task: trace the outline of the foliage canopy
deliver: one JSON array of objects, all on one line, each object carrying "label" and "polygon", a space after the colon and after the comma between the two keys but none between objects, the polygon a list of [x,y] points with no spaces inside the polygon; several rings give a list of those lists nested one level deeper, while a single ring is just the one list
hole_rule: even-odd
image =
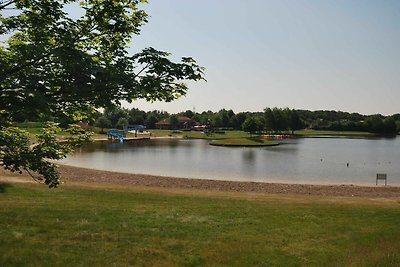
[{"label": "foliage canopy", "polygon": [[[52,132],[45,141],[46,147],[55,153],[35,153],[30,149],[27,135],[16,129],[5,128],[4,125],[20,114],[30,114],[34,116],[51,116],[55,118],[66,116],[78,120],[84,117],[95,109],[116,106],[124,100],[130,102],[135,99],[171,101],[185,94],[188,89],[185,80],[203,80],[203,69],[190,57],[184,57],[177,63],[168,59],[169,53],[157,50],[151,47],[133,55],[128,54],[127,48],[133,36],[140,34],[140,27],[147,22],[148,15],[139,6],[145,0],[0,0],[0,35],[8,40],[0,44],[0,108],[2,128],[0,138],[0,164],[12,170],[35,170],[44,176],[47,184],[54,186],[58,185],[59,177],[54,164],[46,160],[63,158],[68,151],[63,147],[59,147]],[[80,9],[82,15],[75,16],[67,12],[69,6]],[[48,131],[54,130],[52,125]]]},{"label": "foliage canopy", "polygon": [[[35,113],[66,114],[73,116],[79,115],[90,109],[120,104],[123,99],[130,102],[134,99],[141,98],[151,101],[157,100],[170,101],[186,93],[188,87],[181,81],[202,79],[203,70],[191,57],[184,57],[180,63],[174,63],[168,59],[169,54],[150,47],[134,55],[129,55],[127,49],[132,36],[140,33],[140,27],[147,22],[147,14],[137,6],[143,1],[122,0],[118,1],[110,0],[63,1],[47,0],[17,0],[13,1],[0,1],[0,11],[11,8],[17,10],[16,15],[0,16],[0,34],[11,34],[10,38],[0,48],[0,109],[6,111],[11,117],[16,114],[31,112]],[[66,6],[79,4],[83,15],[76,18],[66,12]]]}]

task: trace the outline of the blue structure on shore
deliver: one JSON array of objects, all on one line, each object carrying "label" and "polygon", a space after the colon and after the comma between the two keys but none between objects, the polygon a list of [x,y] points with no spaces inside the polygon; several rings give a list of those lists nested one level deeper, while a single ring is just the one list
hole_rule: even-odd
[{"label": "blue structure on shore", "polygon": [[143,131],[146,127],[142,125],[127,125],[123,127],[123,130],[114,129],[107,131],[108,139],[118,139],[120,143],[123,143],[124,139],[124,133],[128,132],[129,131],[135,131],[135,138],[137,134],[137,131]]},{"label": "blue structure on shore", "polygon": [[124,135],[120,133],[124,133],[126,131],[122,130],[112,129],[114,130],[111,130],[107,131],[108,139],[114,139],[112,138],[118,139],[120,143],[123,143],[124,137]]}]

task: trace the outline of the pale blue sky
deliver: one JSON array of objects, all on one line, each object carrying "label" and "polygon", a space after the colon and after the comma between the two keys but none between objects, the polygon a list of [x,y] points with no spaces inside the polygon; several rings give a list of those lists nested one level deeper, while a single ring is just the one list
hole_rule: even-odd
[{"label": "pale blue sky", "polygon": [[[141,35],[134,37],[130,51],[134,53],[149,46],[172,53],[175,60],[183,56],[193,56],[206,70],[205,76],[208,82],[190,82],[187,96],[170,103],[148,103],[140,100],[125,106],[149,110],[156,109],[177,112],[189,109],[200,112],[206,110],[232,109],[236,112],[245,111],[261,111],[266,107],[284,107],[315,110],[319,109],[338,110],[368,114],[380,113],[388,115],[400,112],[399,104],[400,94],[400,0],[330,0],[204,0],[200,1],[184,0],[149,0],[149,4],[140,5],[150,15],[149,22],[142,29]],[[77,15],[81,14],[77,7],[71,6],[68,11]]]},{"label": "pale blue sky", "polygon": [[193,56],[202,66],[206,67],[206,82],[191,83],[187,96],[171,103],[149,103],[138,101],[131,105],[145,110],[160,109],[176,112],[195,108],[197,112],[210,109],[216,111],[222,108],[232,109],[237,112],[242,111],[260,111],[266,107],[284,107],[315,110],[320,109],[339,110],[369,114],[377,113],[388,114],[399,113],[400,83],[400,1],[354,1],[344,0],[338,1],[308,0],[207,0],[199,1],[177,0],[150,0],[149,4],[142,6],[150,16],[149,23],[143,27],[141,35],[134,38],[132,52],[150,46],[173,53],[173,57]]}]

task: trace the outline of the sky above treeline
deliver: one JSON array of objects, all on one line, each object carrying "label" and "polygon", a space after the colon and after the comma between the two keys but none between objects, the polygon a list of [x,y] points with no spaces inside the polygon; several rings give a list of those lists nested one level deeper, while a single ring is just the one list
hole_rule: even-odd
[{"label": "sky above treeline", "polygon": [[388,115],[400,112],[400,1],[339,0],[335,1],[315,0],[208,0],[198,1],[176,0],[151,0],[141,7],[150,15],[149,21],[142,29],[140,36],[135,36],[131,48],[132,54],[148,46],[173,53],[173,58],[178,59],[182,56],[193,56],[206,70],[205,75],[207,82],[189,83],[190,87],[187,96],[170,103],[148,103],[144,101],[138,101],[126,106],[149,110],[156,109],[177,112],[189,109],[199,112],[207,110],[232,109],[236,112],[245,111],[261,111],[266,107],[287,107],[296,109],[323,110],[338,110],[368,114],[380,113]]},{"label": "sky above treeline", "polygon": [[[149,4],[142,4],[138,7],[143,9],[150,15],[149,22],[142,27],[141,34],[133,38],[130,50],[132,54],[150,46],[171,53],[174,60],[178,60],[183,56],[190,56],[196,59],[198,63],[206,68],[205,75],[207,81],[189,82],[189,90],[186,96],[170,103],[137,101],[123,105],[128,108],[134,107],[145,110],[163,110],[174,113],[186,110],[200,112],[208,110],[232,109],[236,112],[247,111],[261,111],[266,107],[273,107],[315,110],[337,110],[367,114],[379,114],[390,115],[400,112],[400,1],[396,0],[237,0],[205,0],[199,1],[177,0],[149,0]],[[73,16],[80,16],[82,12],[77,5],[71,5],[67,11]]]}]

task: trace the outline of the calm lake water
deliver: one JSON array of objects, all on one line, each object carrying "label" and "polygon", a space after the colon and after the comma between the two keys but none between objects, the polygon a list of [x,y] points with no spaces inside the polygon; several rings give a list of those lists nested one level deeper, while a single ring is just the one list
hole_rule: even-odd
[{"label": "calm lake water", "polygon": [[86,145],[78,149],[75,154],[62,161],[62,163],[74,166],[131,173],[137,173],[169,176],[238,181],[254,181],[292,183],[374,185],[376,173],[388,173],[388,185],[400,185],[400,137],[389,139],[304,138],[285,140],[280,146],[256,148],[238,148],[210,146],[208,140],[152,140],[132,141],[123,143],[97,142]]}]

